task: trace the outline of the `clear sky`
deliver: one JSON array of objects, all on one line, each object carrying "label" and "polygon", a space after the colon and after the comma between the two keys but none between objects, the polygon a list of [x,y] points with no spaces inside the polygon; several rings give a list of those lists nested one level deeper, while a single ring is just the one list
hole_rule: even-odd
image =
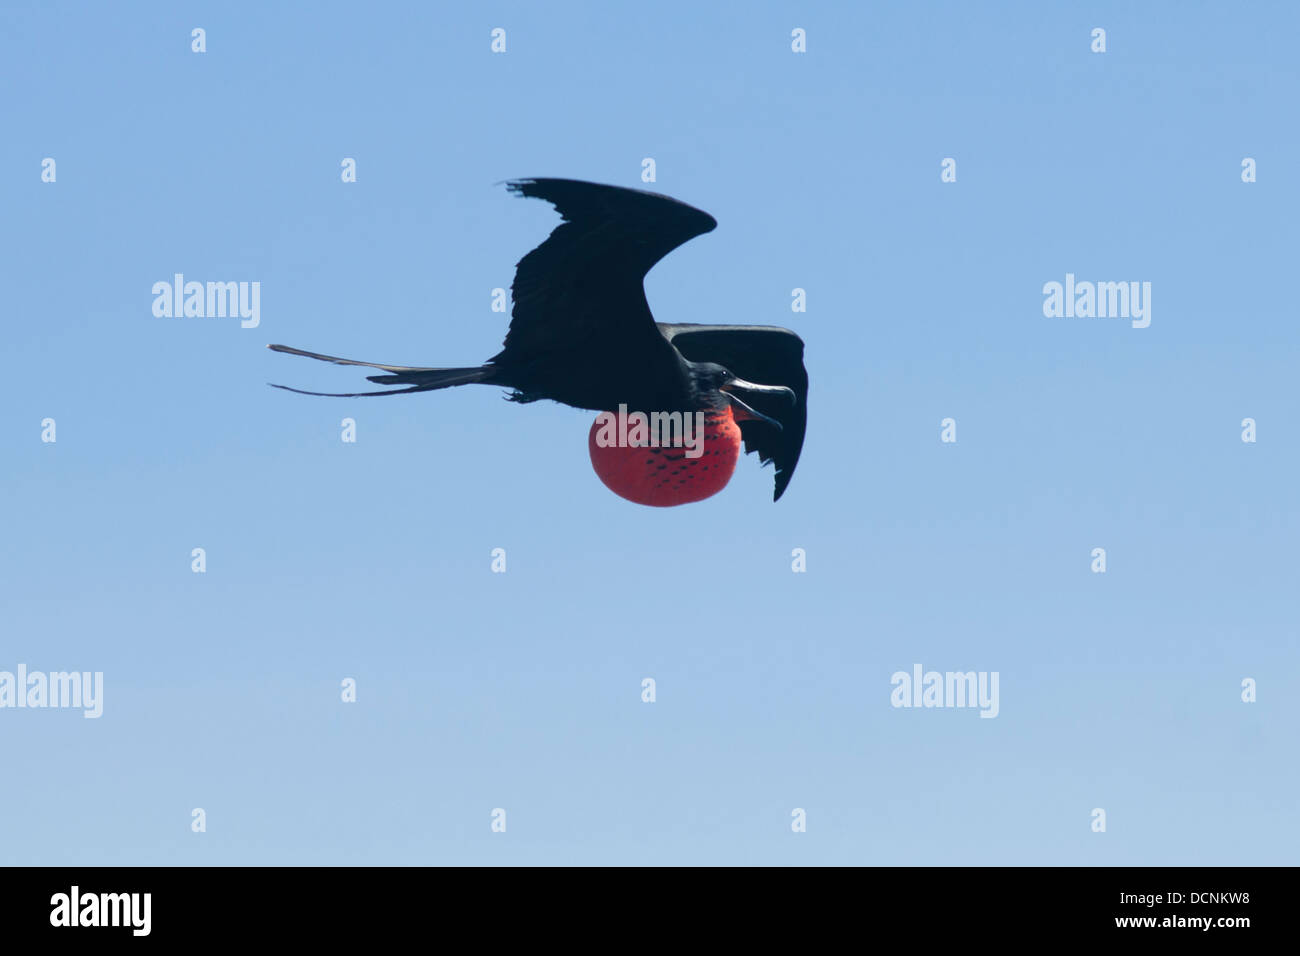
[{"label": "clear sky", "polygon": [[[1296,864],[1298,855],[1297,392],[1297,9],[1293,3],[861,4],[96,4],[7,2],[0,37],[5,136],[0,158],[5,366],[0,401],[0,670],[103,672],[102,712],[0,708],[0,864]],[[786,324],[805,338],[811,383],[807,445],[782,502],[752,456],[715,499],[667,511],[632,505],[604,490],[587,461],[588,413],[548,403],[514,406],[483,386],[369,401],[298,397],[265,382],[344,392],[365,384],[360,372],[266,351],[272,342],[390,364],[473,365],[497,351],[509,317],[491,310],[491,293],[559,220],[547,204],[509,197],[500,180],[546,174],[654,189],[708,210],[720,226],[670,255],[647,279],[659,320]],[[891,675],[913,669],[998,673],[999,710],[892,707]],[[1150,320],[1045,317],[1044,284],[1078,280],[1151,283]],[[260,282],[260,320],[154,316],[154,283],[187,280]]]}]

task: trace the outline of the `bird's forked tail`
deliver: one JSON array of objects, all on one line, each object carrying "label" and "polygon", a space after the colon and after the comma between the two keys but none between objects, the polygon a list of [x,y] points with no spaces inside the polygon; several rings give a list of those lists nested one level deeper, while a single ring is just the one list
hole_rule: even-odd
[{"label": "bird's forked tail", "polygon": [[407,385],[412,387],[353,393],[325,393],[302,390],[272,383],[273,387],[301,394],[332,397],[364,397],[399,394],[441,389],[461,385],[488,381],[493,371],[491,367],[440,368],[408,367],[356,361],[307,351],[277,344],[268,345],[271,350],[343,365],[368,367],[384,370],[390,374],[367,376],[367,380],[380,384]]}]

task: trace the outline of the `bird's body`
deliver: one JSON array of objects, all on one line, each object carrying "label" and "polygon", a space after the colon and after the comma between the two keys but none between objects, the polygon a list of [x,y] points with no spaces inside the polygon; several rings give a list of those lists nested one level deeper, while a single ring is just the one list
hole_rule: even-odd
[{"label": "bird's body", "polygon": [[802,362],[803,343],[793,332],[775,327],[656,323],[646,301],[642,280],[651,267],[676,246],[717,226],[712,216],[670,198],[641,191],[561,179],[529,179],[508,184],[513,193],[552,201],[565,220],[547,240],[519,261],[514,282],[512,320],[502,350],[480,367],[438,368],[377,365],[272,344],[271,349],[337,363],[382,369],[387,374],[368,376],[371,382],[402,387],[377,392],[345,393],[349,397],[427,391],[465,384],[487,384],[509,388],[512,402],[551,401],[602,413],[687,418],[706,427],[689,433],[700,447],[626,444],[627,430],[613,429],[619,441],[602,443],[611,433],[599,415],[588,438],[593,467],[610,490],[638,503],[662,506],[698,501],[724,488],[733,471],[742,446],[777,464],[775,499],[781,497],[800,454],[806,420],[807,375]]}]

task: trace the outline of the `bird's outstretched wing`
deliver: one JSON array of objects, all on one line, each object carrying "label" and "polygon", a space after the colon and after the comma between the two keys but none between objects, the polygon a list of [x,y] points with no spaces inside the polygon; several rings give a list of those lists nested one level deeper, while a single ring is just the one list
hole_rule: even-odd
[{"label": "bird's outstretched wing", "polygon": [[771,326],[742,326],[657,323],[660,331],[686,358],[698,362],[716,362],[741,378],[761,384],[786,386],[795,392],[797,399],[794,407],[781,395],[747,394],[745,400],[756,410],[781,422],[781,430],[761,420],[744,420],[740,424],[746,452],[757,452],[763,465],[772,461],[776,467],[774,501],[779,500],[790,481],[800,456],[806,430],[808,377],[803,361],[804,344],[797,334],[787,329]]},{"label": "bird's outstretched wing", "polygon": [[714,217],[674,199],[648,192],[566,179],[540,178],[509,181],[508,189],[519,196],[541,198],[553,204],[564,220],[543,243],[519,260],[512,288],[512,319],[502,352],[490,361],[508,364],[512,354],[536,360],[539,356],[589,348],[592,344],[636,343],[648,340],[655,327],[644,293],[643,277],[661,259],[679,245],[716,227]]}]

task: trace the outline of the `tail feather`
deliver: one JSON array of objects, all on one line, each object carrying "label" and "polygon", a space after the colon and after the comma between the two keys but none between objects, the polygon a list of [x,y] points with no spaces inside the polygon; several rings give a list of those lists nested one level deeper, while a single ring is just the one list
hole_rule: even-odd
[{"label": "tail feather", "polygon": [[439,386],[420,386],[409,388],[351,393],[328,393],[304,390],[274,383],[267,383],[272,387],[292,392],[298,394],[328,397],[367,397],[402,394],[430,390]]},{"label": "tail feather", "polygon": [[487,367],[440,368],[397,366],[351,360],[298,349],[282,345],[274,344],[267,347],[273,350],[343,365],[377,368],[390,373],[386,375],[367,376],[367,380],[381,384],[405,384],[413,387],[376,391],[349,393],[325,393],[302,390],[272,383],[273,387],[301,394],[332,397],[365,397],[411,393],[438,389],[486,381],[493,370]]},{"label": "tail feather", "polygon": [[418,385],[425,388],[442,388],[483,381],[490,369],[480,367],[467,368],[420,369],[397,374],[368,376],[366,380],[380,384],[405,384]]}]

